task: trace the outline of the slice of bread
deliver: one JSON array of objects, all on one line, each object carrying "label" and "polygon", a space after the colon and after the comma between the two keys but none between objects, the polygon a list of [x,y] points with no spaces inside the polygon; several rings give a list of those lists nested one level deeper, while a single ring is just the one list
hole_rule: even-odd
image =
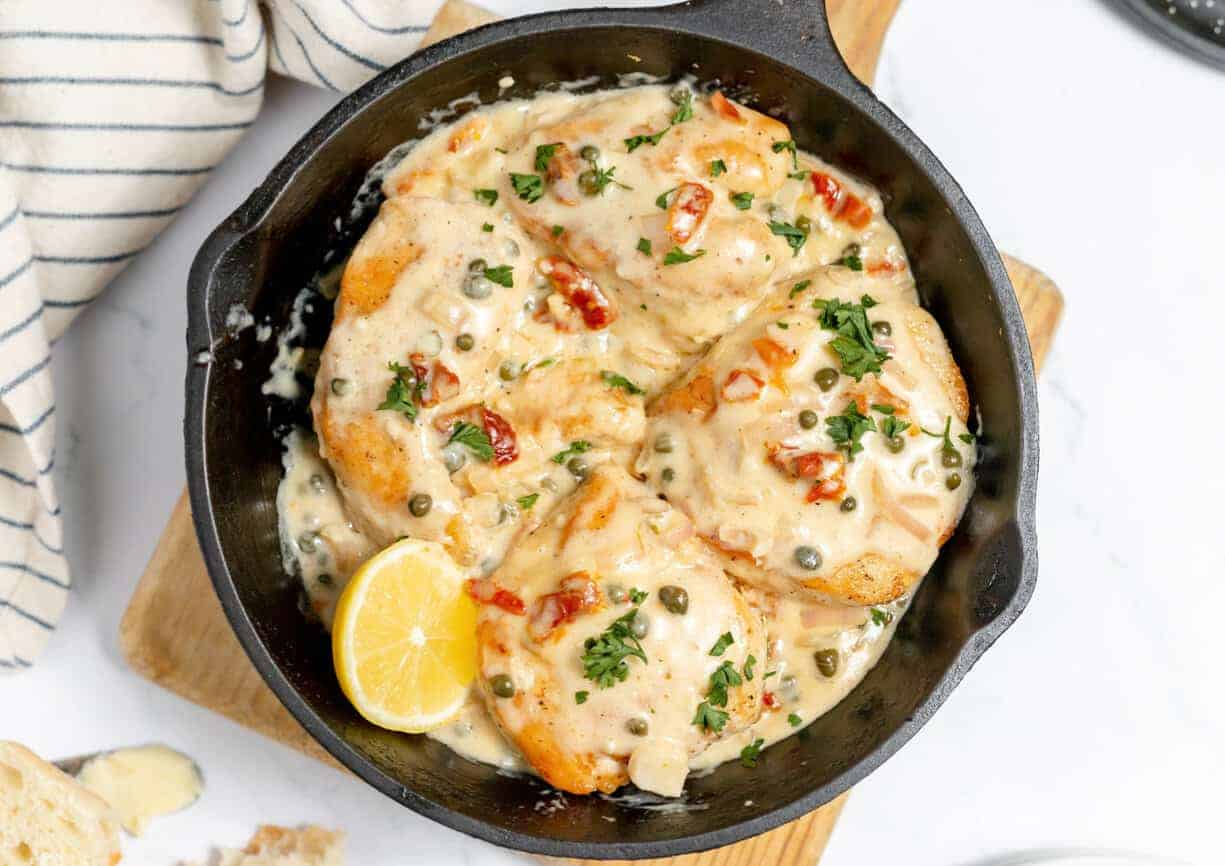
[{"label": "slice of bread", "polygon": [[295,829],[271,825],[261,825],[243,849],[231,849],[223,850],[208,862],[217,866],[344,866],[343,843],[345,834],[312,826]]},{"label": "slice of bread", "polygon": [[18,743],[0,741],[0,866],[114,866],[121,858],[118,823],[109,804],[68,776]]}]

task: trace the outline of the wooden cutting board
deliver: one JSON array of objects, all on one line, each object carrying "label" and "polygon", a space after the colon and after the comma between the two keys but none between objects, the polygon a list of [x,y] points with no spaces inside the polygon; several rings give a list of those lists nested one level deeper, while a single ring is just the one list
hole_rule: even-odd
[{"label": "wooden cutting board", "polygon": [[[237,641],[216,598],[198,547],[185,492],[174,510],[120,625],[121,649],[134,670],[172,692],[340,769],[339,765],[297,723],[261,679]],[[814,866],[824,849],[847,794],[789,824],[745,842],[700,854],[644,862],[658,866]],[[856,76],[871,84],[884,35],[900,0],[827,0],[835,39]],[[1003,257],[1025,318],[1036,365],[1041,368],[1064,306],[1059,289],[1040,272],[1009,256]],[[427,44],[494,19],[494,15],[460,0],[449,0],[439,12],[425,40]],[[584,866],[598,861],[552,860],[555,865]]]}]

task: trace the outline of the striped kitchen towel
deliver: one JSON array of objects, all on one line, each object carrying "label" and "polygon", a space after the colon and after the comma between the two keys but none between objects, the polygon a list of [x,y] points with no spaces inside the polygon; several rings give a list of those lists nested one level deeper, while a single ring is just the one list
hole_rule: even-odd
[{"label": "striped kitchen towel", "polygon": [[350,90],[417,47],[441,0],[7,0],[0,4],[0,671],[27,668],[43,649],[63,609],[70,584],[57,497],[52,478],[55,455],[55,400],[50,366],[52,346],[80,311],[172,220],[258,116],[267,69],[335,90]]}]

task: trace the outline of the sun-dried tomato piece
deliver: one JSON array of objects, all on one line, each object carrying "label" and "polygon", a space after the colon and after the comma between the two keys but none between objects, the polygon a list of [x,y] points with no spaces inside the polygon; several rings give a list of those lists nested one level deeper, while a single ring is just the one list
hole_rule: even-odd
[{"label": "sun-dried tomato piece", "polygon": [[751,371],[739,368],[731,371],[721,390],[722,400],[729,402],[740,402],[755,399],[760,393],[764,385],[764,380]]},{"label": "sun-dried tomato piece", "polygon": [[706,215],[713,200],[713,193],[701,184],[686,182],[677,188],[668,210],[667,230],[671,238],[678,244],[683,244],[692,238]]},{"label": "sun-dried tomato piece", "polygon": [[499,586],[489,578],[473,578],[465,581],[465,589],[471,598],[481,604],[495,606],[514,615],[524,615],[526,611],[526,606],[522,599],[513,592]]},{"label": "sun-dried tomato piece", "polygon": [[573,621],[581,614],[602,608],[602,596],[596,583],[586,571],[580,571],[563,578],[559,585],[559,590],[541,597],[534,603],[529,623],[529,630],[533,638],[541,642],[551,636],[560,626]]},{"label": "sun-dried tomato piece", "polygon": [[586,272],[567,260],[558,256],[548,256],[541,260],[540,271],[546,275],[554,289],[574,308],[579,312],[587,328],[596,331],[607,327],[617,318],[617,310],[612,301]]},{"label": "sun-dried tomato piece", "polygon": [[822,172],[814,171],[811,176],[815,194],[822,199],[828,212],[836,219],[858,229],[866,227],[872,218],[873,212],[870,206],[860,198],[843,187],[839,182],[829,175]]},{"label": "sun-dried tomato piece", "polygon": [[482,426],[489,438],[494,453],[493,462],[497,465],[504,465],[512,462],[518,457],[517,438],[513,428],[507,420],[498,414],[481,406]]},{"label": "sun-dried tomato piece", "polygon": [[735,105],[729,100],[725,96],[721,91],[715,91],[710,98],[712,108],[720,115],[725,118],[739,122],[743,122],[743,117]]}]

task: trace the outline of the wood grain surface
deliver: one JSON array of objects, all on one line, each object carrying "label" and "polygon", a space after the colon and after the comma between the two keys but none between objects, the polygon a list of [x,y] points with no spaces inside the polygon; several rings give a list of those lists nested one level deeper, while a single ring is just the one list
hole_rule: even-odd
[{"label": "wood grain surface", "polygon": [[[341,767],[298,724],[267,687],[237,641],[216,598],[197,545],[186,494],[182,494],[120,625],[121,647],[132,669],[172,692],[335,767]],[[812,866],[819,860],[848,794],[798,820],[742,843],[694,855],[642,862],[656,866]],[[899,0],[827,0],[834,36],[852,71],[870,85],[885,34]],[[1059,289],[1043,273],[1006,254],[1003,258],[1023,312],[1036,365],[1042,367],[1064,305]],[[427,44],[494,19],[494,15],[461,0],[449,0],[440,10],[425,40]],[[588,866],[597,861],[549,860],[553,864]]]}]

